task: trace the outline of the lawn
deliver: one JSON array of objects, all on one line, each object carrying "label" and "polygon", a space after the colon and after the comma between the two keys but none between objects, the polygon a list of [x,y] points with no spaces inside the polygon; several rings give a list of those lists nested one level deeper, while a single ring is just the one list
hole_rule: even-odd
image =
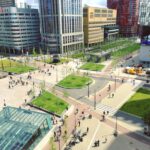
[{"label": "lawn", "polygon": [[86,86],[88,84],[92,83],[92,79],[88,77],[75,75],[70,75],[68,76],[58,83],[58,86],[65,88],[73,88],[71,89],[78,88],[82,88]]},{"label": "lawn", "polygon": [[31,102],[31,104],[35,105],[36,106],[44,109],[50,112],[57,113],[55,114],[61,115],[64,110],[69,106],[68,103],[67,103],[58,97],[46,91],[45,91],[41,94],[42,95],[38,97]]},{"label": "lawn", "polygon": [[128,55],[134,52],[135,51],[137,51],[140,47],[140,45],[136,43],[133,44],[128,46],[129,47],[123,48],[117,51],[112,53],[113,58],[116,58],[114,59],[119,58],[120,58]]},{"label": "lawn", "polygon": [[27,72],[35,70],[35,68],[28,66],[24,64],[20,63],[19,62],[7,59],[3,59],[5,60],[1,60],[0,63],[0,70],[3,70],[7,72],[16,73],[18,74]]},{"label": "lawn", "polygon": [[140,88],[129,100],[129,101],[124,104],[120,110],[122,111],[126,111],[124,112],[130,113],[143,118],[144,114],[149,111],[150,111],[150,91],[142,88]]},{"label": "lawn", "polygon": [[101,46],[102,50],[104,50],[105,51],[109,49],[118,47],[123,45],[127,45],[131,42],[129,40],[125,39],[123,40],[118,40],[114,42],[113,40],[113,42],[109,42],[106,44],[102,45],[102,48]]},{"label": "lawn", "polygon": [[95,63],[88,63],[84,64],[84,65],[80,67],[80,69],[94,71],[101,71],[105,66],[101,64]]}]

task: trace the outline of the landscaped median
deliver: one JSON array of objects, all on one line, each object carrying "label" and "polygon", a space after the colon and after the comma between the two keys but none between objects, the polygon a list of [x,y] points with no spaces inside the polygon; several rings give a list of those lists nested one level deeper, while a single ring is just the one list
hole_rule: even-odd
[{"label": "landscaped median", "polygon": [[65,101],[58,97],[54,95],[53,94],[46,91],[43,91],[42,94],[35,99],[31,102],[31,105],[38,107],[41,109],[42,109],[55,114],[60,115],[68,108],[69,104],[65,102]]},{"label": "landscaped median", "polygon": [[65,78],[56,85],[67,89],[75,89],[82,88],[86,86],[87,86],[87,85],[92,83],[92,79],[86,76],[75,75],[74,74],[70,75]]},{"label": "landscaped median", "polygon": [[7,59],[3,59],[5,60],[1,60],[0,63],[0,70],[13,73],[19,74],[35,70],[35,68],[28,66],[25,64],[15,61]]},{"label": "landscaped median", "polygon": [[101,71],[105,66],[101,64],[97,63],[93,63],[89,62],[90,63],[87,63],[81,66],[80,69],[92,71]]},{"label": "landscaped median", "polygon": [[140,88],[126,103],[122,106],[120,110],[126,112],[137,116],[143,118],[146,113],[150,111],[150,90],[144,89],[145,88]]}]

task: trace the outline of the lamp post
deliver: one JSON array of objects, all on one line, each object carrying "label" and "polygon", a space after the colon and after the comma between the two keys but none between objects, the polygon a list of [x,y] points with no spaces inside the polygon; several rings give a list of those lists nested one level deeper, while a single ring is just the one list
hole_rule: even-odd
[{"label": "lamp post", "polygon": [[118,132],[117,129],[118,131],[117,120],[117,114],[116,116],[116,120],[115,129],[114,136],[117,137],[118,136]]},{"label": "lamp post", "polygon": [[96,110],[96,91],[95,89],[94,98],[94,110]]},{"label": "lamp post", "polygon": [[90,91],[89,87],[90,83],[87,84],[88,90],[88,96],[89,98]]},{"label": "lamp post", "polygon": [[116,84],[117,81],[116,80],[116,75],[115,78],[115,93],[116,91],[117,82]]},{"label": "lamp post", "polygon": [[56,66],[56,82],[58,82],[58,70]]}]

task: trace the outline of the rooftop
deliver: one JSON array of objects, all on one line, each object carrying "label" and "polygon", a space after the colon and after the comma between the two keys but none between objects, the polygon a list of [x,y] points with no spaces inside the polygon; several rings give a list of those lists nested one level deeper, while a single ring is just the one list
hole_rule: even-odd
[{"label": "rooftop", "polygon": [[35,135],[37,136],[36,134],[39,133],[40,128],[44,122],[48,123],[46,127],[48,131],[51,127],[51,120],[49,115],[41,113],[23,109],[19,108],[9,107],[4,107],[2,111],[0,113],[0,149],[3,150],[23,150],[21,149],[27,148],[32,144],[31,140],[35,139]]}]

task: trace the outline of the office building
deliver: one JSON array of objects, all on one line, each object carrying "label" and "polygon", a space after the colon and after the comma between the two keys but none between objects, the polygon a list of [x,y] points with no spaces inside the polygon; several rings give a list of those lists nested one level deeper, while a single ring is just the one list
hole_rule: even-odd
[{"label": "office building", "polygon": [[65,54],[74,53],[77,51],[81,50],[83,45],[83,23],[82,0],[53,0],[45,1],[47,0],[43,0],[41,1],[40,2],[40,10],[41,30],[42,41],[41,43],[44,50],[51,53],[58,53]]},{"label": "office building", "polygon": [[0,45],[1,49],[5,49],[10,52],[15,50],[18,53],[25,51],[31,50],[34,48],[38,47],[40,40],[40,27],[38,10],[36,9],[25,8],[7,7],[1,7],[0,10]]},{"label": "office building", "polygon": [[86,46],[91,46],[99,43],[104,41],[104,37],[105,38],[109,39],[117,36],[118,34],[118,29],[116,25],[116,15],[117,11],[115,10],[104,8],[93,7],[87,6],[88,7],[84,7],[83,13],[84,19],[84,42]]},{"label": "office building", "polygon": [[150,16],[149,18],[150,14],[150,1],[148,0],[141,0],[140,3],[139,21],[141,26],[141,44],[140,55],[140,59],[142,62],[146,62],[150,63]]},{"label": "office building", "polygon": [[122,34],[124,36],[130,37],[131,36],[136,36],[138,35],[138,31],[139,27],[138,24],[139,8],[139,0],[119,0],[118,5],[118,7],[117,12],[118,10],[117,17],[117,23],[119,26],[119,30],[121,35]]}]

